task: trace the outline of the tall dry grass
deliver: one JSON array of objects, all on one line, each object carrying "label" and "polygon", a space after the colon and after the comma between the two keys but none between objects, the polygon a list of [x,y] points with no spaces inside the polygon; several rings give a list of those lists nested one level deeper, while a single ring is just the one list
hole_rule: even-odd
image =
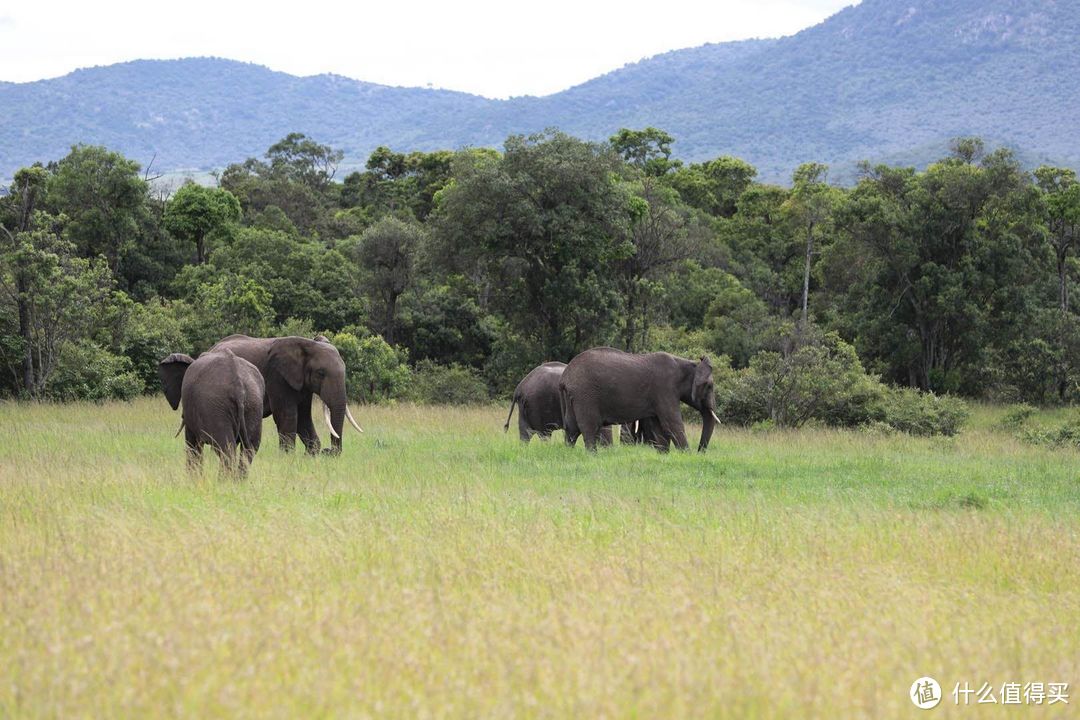
[{"label": "tall dry grass", "polygon": [[[366,435],[348,434],[340,459],[286,455],[267,442],[245,482],[219,479],[213,469],[194,479],[184,474],[181,440],[171,438],[177,421],[163,400],[145,399],[132,404],[0,407],[0,669],[0,717],[91,717],[462,717],[895,717],[917,712],[906,696],[913,679],[931,674],[949,691],[956,682],[1080,682],[1079,453],[1026,447],[977,416],[976,429],[952,440],[929,440],[816,430],[788,433],[718,432],[706,456],[616,447],[593,456],[557,443],[524,445],[501,431],[504,408],[466,410],[409,406],[364,409]],[[1069,707],[1038,708],[1039,717],[1066,716]],[[962,714],[949,697],[937,713]]]}]

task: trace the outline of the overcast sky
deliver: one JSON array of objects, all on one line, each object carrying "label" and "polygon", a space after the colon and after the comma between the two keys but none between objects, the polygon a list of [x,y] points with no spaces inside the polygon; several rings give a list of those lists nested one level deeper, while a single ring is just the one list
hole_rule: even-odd
[{"label": "overcast sky", "polygon": [[332,2],[327,0],[242,2],[198,0],[159,2],[152,0],[38,0],[37,2],[0,2],[0,80],[23,82],[62,75],[77,68],[143,58],[171,58],[210,55],[253,62],[301,76],[329,72],[363,80],[393,85],[441,87],[495,97],[556,92],[626,64],[668,50],[730,40],[788,35],[822,20],[856,0],[603,0],[534,0],[528,3],[499,0]]}]

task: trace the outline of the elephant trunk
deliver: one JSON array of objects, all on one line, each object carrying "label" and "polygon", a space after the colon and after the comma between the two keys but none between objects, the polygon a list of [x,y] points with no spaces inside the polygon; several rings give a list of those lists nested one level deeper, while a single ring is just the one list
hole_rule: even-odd
[{"label": "elephant trunk", "polygon": [[717,421],[715,411],[715,400],[711,394],[706,399],[701,410],[703,427],[698,449],[699,452],[703,452],[707,449]]},{"label": "elephant trunk", "polygon": [[333,431],[331,435],[331,445],[333,454],[340,453],[342,449],[342,438],[345,420],[347,399],[343,382],[324,383],[320,396],[329,411],[329,423]]}]

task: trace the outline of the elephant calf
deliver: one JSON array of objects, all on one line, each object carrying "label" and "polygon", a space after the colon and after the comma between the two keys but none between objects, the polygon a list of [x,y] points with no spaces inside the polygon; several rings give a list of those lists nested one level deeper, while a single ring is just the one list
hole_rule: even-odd
[{"label": "elephant calf", "polygon": [[629,423],[621,424],[620,440],[622,444],[650,445],[660,450],[666,451],[670,445],[670,441],[662,434],[658,421],[654,416]]},{"label": "elephant calf", "polygon": [[[549,439],[552,432],[563,427],[563,419],[559,396],[559,383],[567,364],[559,362],[547,362],[533,369],[520,382],[515,389],[504,431],[508,431],[515,405],[519,407],[519,438],[525,442],[530,441],[533,435],[538,435],[545,440]],[[612,445],[611,428],[602,428],[599,441],[604,445]]]},{"label": "elephant calf", "polygon": [[174,410],[183,404],[181,429],[185,431],[188,468],[193,470],[200,466],[203,446],[209,444],[216,451],[225,470],[243,477],[260,445],[263,413],[264,381],[256,366],[227,350],[204,353],[196,360],[185,354],[174,353],[162,360],[158,368],[165,395]]}]

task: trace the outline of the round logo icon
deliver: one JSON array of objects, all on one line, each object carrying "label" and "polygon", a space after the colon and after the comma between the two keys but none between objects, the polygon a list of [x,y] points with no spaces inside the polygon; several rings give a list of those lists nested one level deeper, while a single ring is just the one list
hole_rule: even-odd
[{"label": "round logo icon", "polygon": [[941,702],[942,696],[940,684],[934,678],[928,677],[923,677],[916,680],[911,686],[909,697],[910,697],[915,706],[921,709],[931,709],[937,706]]}]

